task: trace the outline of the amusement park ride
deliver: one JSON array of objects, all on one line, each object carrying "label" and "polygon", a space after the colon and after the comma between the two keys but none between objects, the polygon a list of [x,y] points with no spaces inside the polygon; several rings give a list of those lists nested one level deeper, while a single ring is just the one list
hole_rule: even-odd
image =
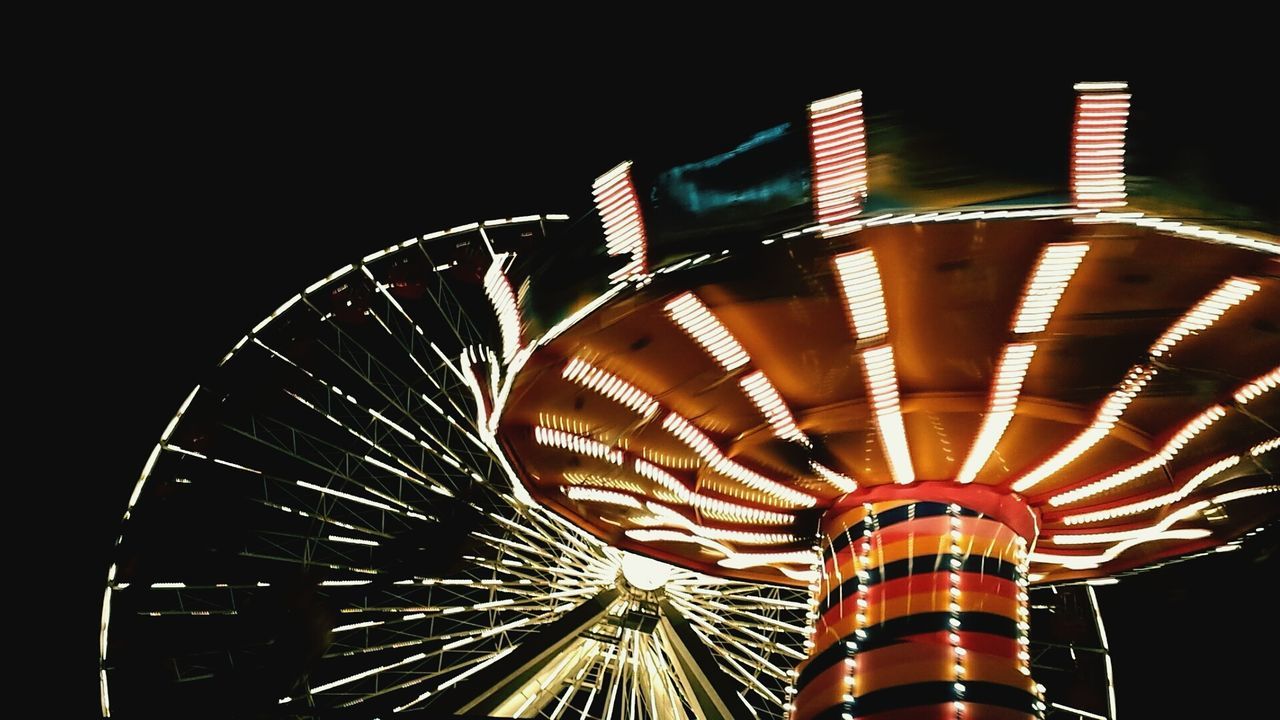
[{"label": "amusement park ride", "polygon": [[1116,718],[1110,659],[1092,584],[1184,557],[1228,551],[1277,516],[1276,452],[1280,445],[1280,246],[1275,239],[1152,217],[1128,206],[1124,162],[1130,95],[1125,83],[1077,84],[1068,200],[877,207],[860,92],[814,101],[797,117],[712,158],[661,170],[623,162],[593,182],[594,219],[545,214],[480,222],[418,237],[369,255],[318,280],[253,327],[182,404],[151,453],[130,498],[104,597],[99,651],[103,716],[193,706],[217,716],[287,717],[756,718]]}]

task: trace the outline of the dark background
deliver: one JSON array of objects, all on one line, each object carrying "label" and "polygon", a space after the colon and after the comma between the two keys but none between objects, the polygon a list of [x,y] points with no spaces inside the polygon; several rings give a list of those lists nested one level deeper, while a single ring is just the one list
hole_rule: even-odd
[{"label": "dark background", "polygon": [[[480,47],[457,56],[327,61],[310,56],[242,57],[233,46],[195,58],[120,48],[117,63],[84,66],[69,91],[84,118],[69,117],[67,169],[82,201],[74,211],[88,225],[53,255],[59,286],[75,294],[78,309],[54,323],[71,334],[81,362],[68,384],[91,395],[74,403],[84,498],[79,546],[86,549],[85,609],[74,617],[64,676],[92,715],[99,594],[120,514],[147,454],[182,398],[248,328],[303,286],[349,261],[409,237],[479,219],[561,211],[590,223],[590,180],[624,158],[674,164],[710,155],[795,112],[810,100],[862,86],[869,118],[973,173],[1064,185],[1074,79],[1111,79],[1111,74],[1017,77],[947,68],[886,79],[805,60],[788,69],[753,57],[703,68],[618,67],[615,74],[584,74],[604,47],[555,69],[528,63],[537,52],[481,61]],[[1167,568],[1098,590],[1114,649],[1120,712],[1130,717],[1177,717],[1201,710],[1230,718],[1270,704],[1276,667],[1275,532],[1239,552]],[[1205,199],[1203,215],[1261,219],[1273,232],[1278,222],[1275,119],[1267,89],[1247,71],[1201,83],[1172,71],[1152,78],[1129,77],[1135,97],[1130,168]],[[462,76],[460,68],[485,67],[493,71]]]}]

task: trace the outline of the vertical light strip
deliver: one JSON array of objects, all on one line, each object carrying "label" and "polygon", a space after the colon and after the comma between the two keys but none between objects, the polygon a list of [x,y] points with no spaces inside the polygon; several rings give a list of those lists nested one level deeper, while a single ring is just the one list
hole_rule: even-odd
[{"label": "vertical light strip", "polygon": [[657,466],[637,457],[634,461],[635,470],[638,474],[657,483],[681,501],[713,518],[730,522],[746,522],[760,524],[786,524],[794,521],[795,517],[791,514],[762,510],[732,503],[696,493],[688,489],[679,479]]},{"label": "vertical light strip", "polygon": [[1226,281],[1212,293],[1202,300],[1172,326],[1150,347],[1149,354],[1154,357],[1160,357],[1171,351],[1174,346],[1186,337],[1207,329],[1215,323],[1232,307],[1238,304],[1260,289],[1260,285],[1253,281],[1233,277]]},{"label": "vertical light strip", "polygon": [[1030,471],[1012,485],[1014,492],[1024,492],[1058,471],[1073,461],[1108,434],[1118,421],[1130,402],[1136,397],[1155,375],[1157,371],[1149,366],[1137,365],[1129,370],[1119,388],[1111,393],[1103,402],[1090,426],[1039,466]]},{"label": "vertical light strip", "polygon": [[856,680],[857,672],[857,655],[859,651],[859,644],[866,639],[867,618],[866,613],[869,605],[870,585],[870,565],[872,538],[873,532],[879,530],[878,518],[871,503],[863,503],[864,512],[863,531],[858,550],[858,560],[855,571],[857,580],[854,641],[846,640],[846,652],[851,662],[847,662],[848,672],[853,679],[849,684],[848,698],[856,698],[858,691]]},{"label": "vertical light strip", "polygon": [[870,341],[888,334],[887,310],[885,305],[881,280],[873,250],[869,248],[836,256],[834,262],[849,313],[851,325],[859,342]]},{"label": "vertical light strip", "polygon": [[[1007,344],[999,363],[988,408],[976,438],[955,480],[961,483],[971,483],[985,465],[1012,420],[1023,381],[1036,349],[1035,343]],[[1087,243],[1057,243],[1047,245],[1042,252],[1021,299],[1011,330],[1015,335],[1041,332],[1045,330],[1064,292],[1090,247]]]},{"label": "vertical light strip", "polygon": [[497,316],[503,345],[502,350],[504,362],[508,362],[520,348],[520,322],[516,297],[509,281],[502,268],[502,263],[507,256],[503,254],[495,255],[484,279],[485,292],[493,307]]},{"label": "vertical light strip", "polygon": [[1044,248],[1022,298],[1013,325],[1013,333],[1018,334],[1040,332],[1045,329],[1061,297],[1089,248],[1088,243],[1053,243]]},{"label": "vertical light strip", "polygon": [[851,493],[857,490],[857,482],[851,478],[835,471],[815,461],[810,461],[810,466],[812,470],[824,480],[834,486],[841,491],[845,493]]},{"label": "vertical light strip", "polygon": [[663,427],[701,456],[716,472],[738,481],[751,488],[787,502],[812,508],[817,503],[814,497],[755,472],[724,456],[720,449],[707,436],[685,419],[673,411],[663,420]]},{"label": "vertical light strip", "polygon": [[810,138],[812,164],[812,194],[816,220],[822,224],[833,224],[851,219],[861,213],[868,190],[867,151],[861,91],[854,91],[809,104]]},{"label": "vertical light strip", "polygon": [[1257,457],[1262,454],[1280,447],[1280,437],[1275,437],[1260,443],[1252,447],[1249,452],[1252,457]]},{"label": "vertical light strip", "polygon": [[607,251],[610,256],[629,255],[631,260],[620,269],[610,274],[610,280],[615,282],[643,274],[647,271],[646,248],[646,236],[638,199],[630,172],[631,162],[624,162],[596,179],[593,184],[594,201],[603,226]]},{"label": "vertical light strip", "polygon": [[1231,455],[1207,467],[1196,474],[1186,483],[1179,490],[1152,498],[1102,510],[1065,516],[1062,521],[1067,525],[1072,525],[1102,521],[1139,513],[1170,505],[1185,498],[1207,481],[1238,464],[1242,457],[1238,455]]},{"label": "vertical light strip", "polygon": [[914,481],[915,477],[900,409],[898,388],[892,347],[886,345],[864,352],[861,357],[864,369],[869,397],[877,428],[893,480],[899,484],[907,484]]},{"label": "vertical light strip", "polygon": [[1021,387],[1027,370],[1036,350],[1035,343],[1018,343],[1006,345],[997,369],[988,409],[983,418],[983,422],[969,453],[956,476],[956,481],[965,484],[973,482],[977,475],[985,465],[1013,417]]},{"label": "vertical light strip", "polygon": [[623,464],[624,458],[622,451],[587,437],[538,425],[534,427],[535,440],[540,444],[563,449],[576,453],[606,460],[615,464]]},{"label": "vertical light strip", "polygon": [[961,628],[962,594],[960,585],[963,562],[966,553],[960,544],[963,538],[960,521],[960,507],[953,503],[948,506],[948,512],[950,528],[949,592],[948,609],[950,617],[948,637],[952,647],[954,668],[954,691],[956,716],[958,720],[964,717],[964,697],[966,672],[965,659],[967,652],[962,646],[959,632]]},{"label": "vertical light strip", "polygon": [[1248,383],[1234,394],[1235,401],[1240,405],[1244,405],[1263,394],[1277,387],[1280,382],[1280,366]]},{"label": "vertical light strip", "polygon": [[[883,449],[894,481],[900,484],[913,482],[915,477],[900,409],[898,387],[892,347],[887,344],[861,353],[867,388],[867,394]],[[853,330],[860,345],[884,339],[889,329],[880,275],[873,251],[869,248],[835,256],[834,262]]]},{"label": "vertical light strip", "polygon": [[667,303],[664,308],[671,318],[727,371],[731,371],[746,364],[751,358],[725,327],[693,293],[686,292]]},{"label": "vertical light strip", "polygon": [[1101,209],[1125,207],[1126,202],[1125,165],[1125,139],[1131,96],[1127,91],[1127,83],[1079,83],[1073,87],[1078,92],[1074,122],[1071,161],[1071,176],[1073,199],[1076,207]]},{"label": "vertical light strip", "polygon": [[[1049,503],[1054,506],[1064,505],[1084,499],[1123,485],[1158,469],[1173,459],[1186,444],[1226,415],[1227,410],[1224,406],[1215,404],[1202,412],[1183,426],[1154,454],[1140,462],[1096,481],[1050,498]],[[1241,397],[1255,399],[1276,387],[1275,376],[1280,375],[1280,367],[1270,373],[1252,381],[1235,392],[1234,396],[1239,403]]]},{"label": "vertical light strip", "polygon": [[1226,414],[1225,408],[1220,405],[1214,405],[1198,415],[1182,427],[1158,452],[1135,464],[1091,483],[1051,497],[1049,503],[1055,507],[1079,501],[1123,485],[1158,469],[1174,458],[1187,443]]},{"label": "vertical light strip", "polygon": [[612,374],[595,367],[585,361],[575,358],[566,365],[561,377],[595,391],[633,410],[647,418],[653,416],[659,408],[658,402],[650,395]]},{"label": "vertical light strip", "polygon": [[772,427],[777,437],[802,444],[807,447],[811,445],[809,438],[799,429],[791,412],[767,377],[759,370],[742,378],[741,386]]},{"label": "vertical light strip", "polygon": [[[1047,460],[1013,483],[1012,488],[1015,492],[1024,492],[1065,467],[1109,434],[1129,404],[1142,390],[1156,373],[1157,369],[1148,363],[1131,367],[1117,390],[1110,394],[1100,407],[1092,424]],[[1231,308],[1239,304],[1260,289],[1260,285],[1252,281],[1233,277],[1226,281],[1175,322],[1148,350],[1150,357],[1160,357],[1168,353],[1185,338],[1208,329]]]}]

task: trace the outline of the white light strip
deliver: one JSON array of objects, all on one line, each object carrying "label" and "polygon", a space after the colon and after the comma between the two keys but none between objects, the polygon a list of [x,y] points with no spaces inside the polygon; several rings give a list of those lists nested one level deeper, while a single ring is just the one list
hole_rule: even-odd
[{"label": "white light strip", "polygon": [[700,537],[720,541],[745,544],[784,544],[793,542],[797,539],[792,533],[772,533],[716,528],[699,525],[680,513],[666,506],[650,501],[644,505],[654,515],[631,518],[633,523],[644,526],[671,525],[691,532]]},{"label": "white light strip", "polygon": [[1151,527],[1105,533],[1060,534],[1049,539],[1054,544],[1092,544],[1110,542],[1129,541],[1133,539],[1144,538],[1163,532],[1179,521],[1189,519],[1212,504],[1215,505],[1280,491],[1280,486],[1263,486],[1261,487],[1240,489],[1214,497],[1209,501],[1196,502],[1175,512]]},{"label": "white light strip", "polygon": [[1081,82],[1074,85],[1073,89],[1079,92],[1118,91],[1126,90],[1128,86],[1126,82]]},{"label": "white light strip", "polygon": [[601,503],[623,506],[639,510],[644,509],[639,499],[633,496],[618,492],[596,488],[576,487],[563,487],[562,490],[571,500]]},{"label": "white light strip", "polygon": [[1158,469],[1174,458],[1187,443],[1226,414],[1225,408],[1220,405],[1214,405],[1184,425],[1159,451],[1142,461],[1101,479],[1067,492],[1051,497],[1049,503],[1055,507],[1076,502],[1123,485]]},{"label": "white light strip", "polygon": [[772,427],[776,436],[782,439],[810,446],[811,442],[798,427],[792,414],[777,391],[762,371],[757,371],[746,376],[740,382],[741,386]]},{"label": "white light strip", "polygon": [[1051,701],[1049,705],[1055,708],[1077,715],[1082,718],[1088,718],[1092,720],[1111,720],[1105,716],[1083,710]]},{"label": "white light strip", "polygon": [[672,412],[663,420],[663,427],[691,448],[711,466],[716,472],[741,482],[749,487],[791,503],[811,507],[816,504],[815,498],[755,472],[724,456],[717,446],[698,429],[676,413]]},{"label": "white light strip", "polygon": [[382,625],[385,621],[365,621],[346,625],[339,626],[332,629],[332,632],[340,632]]},{"label": "white light strip", "polygon": [[[1109,433],[1128,405],[1156,373],[1156,368],[1140,365],[1131,369],[1117,391],[1112,393],[1102,405],[1092,425],[1041,465],[1028,473],[1011,486],[1014,491],[1023,492],[1060,470],[1085,452]],[[1225,314],[1226,310],[1245,299],[1260,287],[1257,283],[1233,277],[1200,302],[1176,322],[1148,351],[1154,358],[1168,352],[1189,334],[1207,329]]]},{"label": "white light strip", "polygon": [[726,556],[731,556],[735,554],[733,550],[725,545],[710,539],[674,530],[652,529],[632,529],[625,531],[625,535],[630,538],[642,542],[677,542],[695,544],[714,550]]},{"label": "white light strip", "polygon": [[781,564],[799,564],[808,566],[813,564],[816,553],[811,550],[800,550],[788,552],[760,553],[736,553],[717,562],[721,566],[734,569],[742,569],[759,566]]},{"label": "white light strip", "polygon": [[1013,417],[1021,387],[1027,370],[1036,350],[1034,342],[1006,345],[997,369],[988,408],[979,431],[960,470],[955,477],[956,482],[970,484],[985,465]]},{"label": "white light strip", "polygon": [[425,653],[417,653],[417,654],[407,657],[399,661],[367,670],[329,683],[314,687],[310,690],[312,695],[324,692],[333,688],[371,676],[387,670],[420,660],[425,659],[428,655]]},{"label": "white light strip", "polygon": [[1179,490],[1149,499],[1098,511],[1065,516],[1062,521],[1068,525],[1082,524],[1102,521],[1139,513],[1166,506],[1184,499],[1207,481],[1238,464],[1242,458],[1238,455],[1233,455],[1215,463],[1197,473]]},{"label": "white light strip", "polygon": [[731,371],[748,363],[750,359],[746,352],[724,326],[694,294],[687,292],[666,303],[664,308],[671,318],[727,371]]},{"label": "white light strip", "polygon": [[1095,215],[1073,217],[1072,223],[1120,223],[1152,228],[1179,236],[1242,247],[1275,255],[1280,255],[1280,246],[1275,241],[1258,237],[1244,236],[1230,232],[1190,225],[1157,217],[1146,217],[1139,213],[1113,213],[1099,212]]},{"label": "white light strip", "polygon": [[516,298],[510,283],[502,268],[502,262],[508,256],[501,254],[495,256],[484,278],[484,290],[496,313],[503,344],[502,353],[504,362],[509,362],[514,354],[520,349],[520,320]]},{"label": "white light strip", "polygon": [[1207,329],[1219,320],[1227,310],[1241,302],[1260,289],[1260,285],[1252,281],[1234,277],[1229,279],[1213,292],[1202,300],[1182,317],[1158,340],[1149,348],[1149,354],[1155,357],[1160,357],[1168,353],[1175,345],[1188,336]]},{"label": "white light strip", "polygon": [[399,512],[396,508],[381,502],[367,499],[327,487],[321,486],[305,481],[295,481],[298,486],[310,489],[320,493],[339,497],[383,510],[393,512]]},{"label": "white light strip", "polygon": [[646,238],[637,195],[630,172],[631,162],[624,162],[598,178],[593,182],[593,196],[604,230],[607,251],[610,256],[630,255],[630,261],[620,269],[610,274],[610,280],[615,282],[644,274],[646,270]]},{"label": "white light strip", "polygon": [[1246,498],[1269,494],[1276,492],[1280,492],[1280,485],[1267,485],[1254,488],[1243,489],[1222,494],[1212,498],[1211,502],[1215,504],[1220,504]]},{"label": "white light strip", "polygon": [[852,327],[859,342],[865,342],[886,335],[888,331],[887,314],[880,275],[872,249],[865,249],[836,256],[834,262],[846,303]]},{"label": "white light strip", "polygon": [[867,150],[861,91],[855,91],[811,103],[809,107],[812,172],[812,192],[815,217],[820,224],[843,222],[855,217],[861,212],[868,191]]},{"label": "white light strip", "polygon": [[1060,299],[1089,248],[1088,243],[1054,243],[1045,247],[1024,293],[1013,326],[1013,333],[1018,334],[1040,332],[1045,329]]},{"label": "white light strip", "polygon": [[369,546],[379,546],[378,542],[370,540],[334,535],[328,535],[327,538],[332,541],[353,544]]},{"label": "white light strip", "polygon": [[810,460],[810,465],[811,469],[824,480],[834,486],[842,492],[847,494],[856,491],[858,486],[856,481],[849,477],[833,470],[815,461]]},{"label": "white light strip", "polygon": [[1078,208],[1117,208],[1126,205],[1124,145],[1130,97],[1125,83],[1080,83],[1074,86],[1078,93],[1072,141],[1071,172],[1073,202]]},{"label": "white light strip", "polygon": [[1249,452],[1252,457],[1257,457],[1264,453],[1275,449],[1280,446],[1280,437],[1276,437],[1258,444],[1251,448]]},{"label": "white light strip", "polygon": [[634,462],[635,469],[638,474],[655,482],[672,494],[682,502],[687,502],[694,494],[679,479],[657,466],[641,458],[636,458]]},{"label": "white light strip", "polygon": [[1280,366],[1248,383],[1234,394],[1234,398],[1237,403],[1244,405],[1265,393],[1276,388],[1280,381]]},{"label": "white light strip", "polygon": [[1161,534],[1178,522],[1192,517],[1208,506],[1209,502],[1201,501],[1171,514],[1154,525],[1133,530],[1110,532],[1079,534],[1057,534],[1049,538],[1050,542],[1057,545],[1077,545],[1106,543],[1136,540],[1145,541],[1143,539]]},{"label": "white light strip", "polygon": [[652,417],[659,410],[658,402],[650,395],[612,374],[597,368],[584,361],[574,358],[566,366],[561,377],[593,390],[637,412],[646,418]]},{"label": "white light strip", "polygon": [[615,464],[621,464],[624,457],[622,451],[586,437],[539,425],[534,427],[535,439],[539,444],[565,449],[580,454],[606,460]]},{"label": "white light strip", "polygon": [[1024,492],[1065,467],[1110,433],[1129,404],[1142,390],[1157,372],[1155,368],[1140,365],[1131,368],[1118,389],[1110,394],[1102,403],[1090,427],[1083,431],[1042,464],[1027,473],[1011,485],[1014,492]]},{"label": "white light strip", "polygon": [[891,475],[897,484],[907,484],[916,480],[899,405],[898,388],[892,346],[883,346],[863,352],[861,357],[866,377],[867,393],[869,397],[882,447],[887,458]]},{"label": "white light strip", "polygon": [[657,483],[677,497],[681,501],[715,518],[735,522],[745,522],[763,524],[787,524],[796,520],[792,514],[762,510],[732,503],[692,492],[678,479],[661,468],[645,460],[637,458],[634,463],[637,473]]},{"label": "white light strip", "polygon": [[617,478],[600,476],[591,474],[574,472],[565,472],[561,474],[565,481],[572,485],[593,487],[619,491],[641,496],[646,494],[645,489],[638,482]]},{"label": "white light strip", "polygon": [[1103,553],[1094,555],[1058,555],[1046,553],[1032,553],[1031,558],[1034,562],[1059,564],[1069,569],[1093,569],[1106,562],[1113,560],[1125,551],[1139,544],[1153,541],[1202,539],[1211,535],[1211,531],[1203,529],[1185,529],[1183,530],[1170,530],[1146,535],[1116,544]]}]

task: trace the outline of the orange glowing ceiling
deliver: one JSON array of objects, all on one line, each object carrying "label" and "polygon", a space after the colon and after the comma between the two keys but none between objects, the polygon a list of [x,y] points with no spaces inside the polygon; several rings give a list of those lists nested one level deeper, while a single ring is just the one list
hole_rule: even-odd
[{"label": "orange glowing ceiling", "polygon": [[[1150,528],[1191,503],[1234,490],[1267,487],[1275,460],[1248,451],[1276,436],[1278,393],[1263,392],[1243,406],[1232,396],[1253,379],[1275,373],[1280,357],[1280,262],[1271,255],[1128,224],[1047,218],[883,224],[831,239],[815,233],[768,245],[755,241],[667,274],[619,296],[531,355],[501,416],[500,435],[530,490],[546,504],[606,541],[690,566],[778,582],[793,582],[802,566],[785,555],[809,548],[820,512],[851,489],[901,482],[970,480],[1011,492],[1015,484],[1042,515],[1041,556],[1103,556],[1090,568],[1087,560],[1033,563],[1032,572],[1057,577],[1103,573],[1228,540],[1252,524],[1259,503],[1275,503],[1275,492],[1233,499],[1225,519],[1180,518],[1177,530],[1208,529],[1113,550],[1115,541],[1058,546],[1058,534]],[[1099,522],[1068,524],[1070,516],[1175,493],[1212,462],[1240,454],[1234,467],[1198,481],[1185,497]],[[1224,411],[1181,443],[1171,442],[1191,421],[1218,404]],[[1170,449],[1145,472],[1116,483],[1115,474]],[[1107,480],[1074,503],[1051,504],[1062,492]],[[783,554],[754,563],[740,559],[758,553]],[[1123,406],[1118,419],[1110,416],[1109,401]]]}]

